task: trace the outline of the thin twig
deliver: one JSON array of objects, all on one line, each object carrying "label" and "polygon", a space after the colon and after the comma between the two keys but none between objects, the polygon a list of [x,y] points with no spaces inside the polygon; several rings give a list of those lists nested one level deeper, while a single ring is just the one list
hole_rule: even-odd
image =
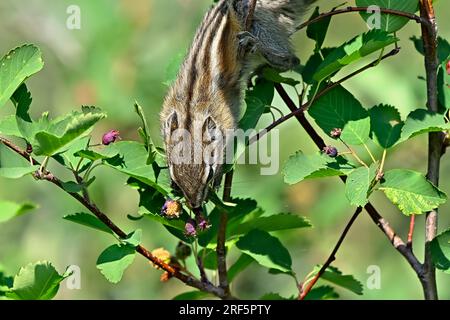
[{"label": "thin twig", "polygon": [[[424,50],[426,75],[427,93],[427,104],[428,110],[434,113],[438,112],[438,89],[437,74],[438,66],[437,43],[437,27],[432,0],[420,0],[420,12],[422,19],[427,21],[431,27],[422,26],[422,37]],[[437,234],[438,210],[436,209],[426,213],[425,232],[425,249],[424,276],[422,280],[422,287],[423,285],[425,299],[430,300],[438,300],[435,272],[435,267],[431,257],[431,251],[430,244]],[[437,187],[439,183],[440,159],[441,161],[443,143],[442,133],[438,132],[429,133],[428,163],[427,178]]]},{"label": "thin twig", "polygon": [[[230,298],[229,294],[224,295],[224,290],[209,283],[204,283],[190,276],[184,274],[175,268],[156,257],[151,252],[141,245],[138,245],[135,250],[154,264],[158,266],[165,271],[169,273],[171,277],[177,278],[184,283],[200,290],[213,294],[220,298]],[[127,234],[107,217],[96,205],[91,202],[86,200],[84,197],[77,193],[69,192],[63,188],[63,182],[55,176],[49,171],[47,169],[40,178],[52,183],[75,199],[91,212],[120,238],[126,238]],[[24,158],[30,161],[30,155],[19,147],[7,139],[0,137],[0,142]],[[39,162],[32,158],[34,164],[39,165]]]},{"label": "thin twig", "polygon": [[362,211],[362,207],[358,207],[347,224],[338,241],[325,263],[322,266],[318,272],[311,281],[308,282],[306,287],[302,288],[299,296],[299,300],[303,300],[311,290],[312,288],[326,270],[336,258],[336,255],[345,238],[354,222]]},{"label": "thin twig", "polygon": [[362,165],[367,168],[369,167],[358,155],[345,141],[340,138],[339,139],[346,147],[356,160]]},{"label": "thin twig", "polygon": [[289,119],[302,113],[310,107],[314,102],[339,85],[348,80],[371,68],[376,66],[380,61],[388,58],[394,56],[400,52],[400,48],[395,48],[379,59],[376,60],[359,69],[344,77],[336,82],[334,82],[326,87],[317,94],[314,99],[305,103],[299,108],[297,107],[288,114],[280,118],[268,126],[263,130],[254,136],[249,140],[248,145],[256,142],[259,140],[272,130]]},{"label": "thin twig", "polygon": [[[354,12],[368,12],[369,7],[348,7],[341,9],[333,10],[329,12],[323,13],[316,17],[307,21],[296,27],[296,31],[300,30],[306,27],[311,24],[315,23],[325,18],[330,17],[336,15]],[[429,25],[428,21],[417,15],[406,12],[391,9],[383,8],[379,8],[381,13],[394,15],[403,17],[408,19],[413,20],[424,25]]]},{"label": "thin twig", "polygon": [[[218,269],[219,283],[219,287],[223,290],[225,295],[230,295],[230,290],[228,280],[226,258],[226,248],[225,244],[226,240],[226,228],[228,220],[227,212],[224,209],[221,214],[218,233],[216,250],[217,254]],[[231,198],[231,190],[233,178],[233,171],[226,172],[225,178],[223,194],[223,202],[230,202]]]}]

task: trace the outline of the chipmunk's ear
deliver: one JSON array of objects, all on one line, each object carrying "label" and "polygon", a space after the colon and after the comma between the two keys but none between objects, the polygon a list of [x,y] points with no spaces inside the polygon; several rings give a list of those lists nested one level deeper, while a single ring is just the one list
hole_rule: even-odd
[{"label": "chipmunk's ear", "polygon": [[170,136],[173,132],[174,131],[179,128],[178,117],[177,112],[175,111],[173,111],[169,116],[166,121],[165,126],[165,132],[167,136]]},{"label": "chipmunk's ear", "polygon": [[202,127],[203,139],[203,141],[208,142],[214,141],[217,140],[217,135],[221,133],[219,129],[215,120],[210,116],[208,116],[205,120]]}]

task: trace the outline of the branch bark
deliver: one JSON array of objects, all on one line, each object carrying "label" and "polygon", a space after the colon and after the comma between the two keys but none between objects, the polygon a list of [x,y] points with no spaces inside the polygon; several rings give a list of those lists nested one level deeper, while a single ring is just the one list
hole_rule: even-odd
[{"label": "branch bark", "polygon": [[[307,21],[296,27],[296,32],[306,27],[311,24],[315,23],[327,17],[342,14],[354,12],[368,12],[369,7],[347,7],[342,9],[333,10],[329,12],[323,13],[316,17]],[[383,8],[379,8],[381,13],[389,14],[399,16],[412,20],[417,21],[415,22],[423,24],[428,24],[428,20],[414,14],[409,13],[401,11]]]},{"label": "branch bark", "polygon": [[[223,290],[225,295],[231,297],[230,290],[227,273],[226,254],[226,248],[225,244],[226,240],[226,228],[228,220],[228,216],[226,211],[222,211],[221,214],[218,233],[216,252],[217,252],[218,268],[219,283],[219,287]],[[233,171],[229,171],[225,176],[224,188],[223,193],[223,201],[228,202],[231,200],[231,189],[233,177]]]},{"label": "branch bark", "polygon": [[326,261],[322,266],[318,272],[310,282],[308,282],[307,286],[301,290],[299,300],[303,300],[311,290],[315,284],[331,264],[336,259],[336,255],[339,249],[350,229],[353,224],[359,215],[362,211],[363,207],[358,207],[347,224],[338,241],[330,255]]},{"label": "branch bark", "polygon": [[[212,294],[222,299],[226,298],[228,299],[232,298],[229,293],[227,295],[222,288],[213,285],[209,283],[205,283],[191,276],[182,273],[178,270],[170,265],[164,262],[155,256],[142,245],[138,245],[135,250],[144,257],[165,271],[169,273],[171,277],[175,277],[184,283],[198,289]],[[62,181],[46,169],[45,172],[38,178],[50,182],[55,185],[80,203],[100,220],[120,238],[126,238],[127,234],[111,220],[93,203],[79,194],[77,193],[69,192],[63,188]],[[19,147],[7,139],[0,137],[0,143],[2,143],[16,153],[36,165],[40,164],[38,161],[31,157],[29,153]]]},{"label": "branch bark", "polygon": [[[438,67],[437,42],[437,27],[432,0],[420,0],[420,10],[421,18],[428,22],[429,27],[422,25],[422,37],[424,49],[427,90],[427,106],[429,111],[434,112],[438,112],[438,94],[437,71]],[[435,267],[432,261],[431,256],[430,242],[434,239],[437,233],[438,217],[438,210],[436,209],[426,214],[425,233],[425,250],[424,273],[421,280],[424,291],[425,299],[435,300],[438,299],[437,289],[435,275]],[[427,178],[437,187],[439,183],[440,162],[443,148],[443,136],[441,132],[429,133],[428,161]]]}]

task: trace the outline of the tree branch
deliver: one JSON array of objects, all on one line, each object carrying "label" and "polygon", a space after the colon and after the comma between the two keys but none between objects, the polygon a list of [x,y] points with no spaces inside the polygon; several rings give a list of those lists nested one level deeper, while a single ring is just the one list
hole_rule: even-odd
[{"label": "tree branch", "polygon": [[338,241],[330,255],[326,261],[322,266],[318,272],[311,281],[307,284],[306,288],[302,288],[300,293],[299,300],[303,300],[311,290],[312,288],[326,270],[336,258],[336,255],[347,234],[354,222],[362,211],[362,207],[358,207],[347,224]]},{"label": "tree branch", "polygon": [[[434,112],[438,112],[438,94],[437,71],[438,67],[437,42],[437,27],[432,0],[420,0],[420,13],[423,20],[426,20],[431,27],[426,27],[422,24],[422,37],[424,49],[427,90],[427,106],[429,111]],[[435,300],[438,299],[437,289],[435,275],[435,267],[432,261],[431,256],[430,242],[434,239],[437,233],[438,214],[438,210],[436,209],[426,214],[425,233],[425,250],[424,275],[422,282],[425,299]],[[440,162],[443,148],[443,141],[442,133],[439,132],[429,133],[428,163],[427,178],[437,187],[439,183]]]},{"label": "tree branch", "polygon": [[[389,224],[378,212],[372,204],[369,201],[364,207],[372,220],[388,238],[391,243],[398,252],[404,257],[414,270],[419,277],[421,277],[423,272],[421,264],[412,252],[407,247],[403,240],[399,237]],[[296,118],[319,149],[322,150],[326,145],[324,141],[308,121],[303,112],[296,113]],[[281,84],[275,84],[275,88],[282,99],[288,107],[293,113],[298,109],[295,104],[284,89]],[[347,177],[341,176],[341,180],[345,182]]]},{"label": "tree branch", "polygon": [[[368,12],[369,7],[348,7],[341,9],[333,10],[329,12],[323,13],[316,17],[307,21],[296,27],[296,32],[306,27],[311,24],[315,23],[325,18],[336,15],[348,13],[353,12]],[[389,14],[398,16],[413,20],[424,25],[429,25],[428,20],[414,14],[406,12],[395,10],[384,8],[380,8],[381,13]]]},{"label": "tree branch", "polygon": [[[151,252],[141,245],[138,245],[135,250],[148,260],[170,274],[170,276],[178,279],[188,285],[198,289],[212,294],[220,298],[230,298],[230,294],[225,294],[224,290],[209,283],[204,283],[190,276],[183,274],[175,268],[156,257]],[[69,192],[63,188],[62,181],[55,176],[50,171],[46,170],[38,178],[52,183],[75,199],[91,212],[121,239],[126,238],[127,234],[115,224],[93,203],[79,194],[77,193]],[[41,164],[29,155],[27,152],[3,137],[0,137],[0,142],[22,157],[36,165]]]},{"label": "tree branch", "polygon": [[[225,244],[226,240],[226,228],[228,220],[227,212],[223,210],[221,214],[218,233],[216,250],[217,254],[218,265],[219,287],[223,290],[225,295],[230,295],[230,290],[229,286],[227,273],[226,254],[226,248]],[[226,172],[223,194],[223,201],[228,202],[231,200],[231,191],[233,176],[233,171]]]}]

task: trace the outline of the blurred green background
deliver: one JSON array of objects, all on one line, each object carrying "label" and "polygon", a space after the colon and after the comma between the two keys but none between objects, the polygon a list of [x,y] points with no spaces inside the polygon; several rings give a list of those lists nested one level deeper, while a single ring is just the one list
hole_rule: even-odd
[{"label": "blurred green background", "polygon": [[[95,105],[105,110],[110,116],[95,129],[94,136],[98,142],[102,133],[113,128],[119,130],[123,139],[137,139],[136,129],[140,123],[132,110],[135,99],[143,105],[155,138],[160,144],[158,114],[167,88],[164,84],[167,66],[186,50],[203,14],[212,0],[61,0],[1,0],[0,8],[0,51],[2,55],[14,47],[26,43],[34,43],[43,50],[45,69],[27,82],[34,98],[32,113],[36,116],[47,109],[53,115],[59,115],[84,105]],[[9,274],[15,274],[20,266],[43,259],[52,261],[61,273],[67,265],[75,264],[82,268],[82,290],[68,290],[64,283],[56,298],[63,299],[169,299],[182,292],[191,290],[176,280],[164,284],[159,281],[160,271],[155,271],[142,257],[137,257],[118,285],[109,284],[95,267],[96,260],[101,251],[114,241],[110,237],[63,220],[63,215],[84,210],[76,202],[47,183],[36,182],[30,177],[20,180],[0,180],[0,198],[21,202],[32,201],[39,204],[39,209],[0,226],[0,262]],[[344,195],[343,185],[338,179],[312,180],[290,187],[283,183],[281,174],[273,176],[260,176],[258,166],[242,165],[237,168],[233,190],[235,196],[255,198],[268,213],[291,212],[308,217],[314,225],[314,229],[284,232],[280,236],[294,258],[294,266],[301,280],[316,264],[324,262],[353,211]],[[335,265],[347,274],[353,274],[365,285],[369,275],[366,268],[374,264],[381,269],[381,290],[370,290],[365,286],[364,295],[360,297],[339,288],[342,299],[422,299],[422,290],[412,270],[367,216],[363,214],[356,222],[338,255]],[[410,110],[425,106],[425,83],[417,77],[424,74],[422,58],[415,50],[409,37],[420,34],[420,26],[412,22],[398,33],[402,52],[377,67],[347,82],[345,86],[367,107],[382,103],[395,105],[405,117]],[[165,247],[173,252],[177,242],[163,227],[149,220],[129,221],[126,216],[137,212],[137,193],[124,185],[126,177],[106,169],[99,169],[92,190],[92,198],[117,224],[130,231],[138,227],[143,229],[144,245],[149,248]],[[241,298],[256,298],[267,292],[278,292],[285,296],[296,294],[296,288],[290,278],[282,275],[269,275],[265,269],[254,265],[238,277],[233,290]],[[387,168],[403,167],[426,172],[427,136],[420,136],[388,153]],[[314,148],[306,134],[293,119],[280,127],[281,146],[280,165],[295,151],[314,152]],[[357,13],[334,17],[325,46],[336,46],[367,29]],[[409,219],[401,214],[381,193],[375,193],[372,201],[402,237],[406,237]],[[442,0],[435,2],[441,37],[450,39],[449,2]],[[313,44],[302,31],[295,36],[295,47],[304,63],[313,50]],[[74,4],[81,8],[81,30],[66,29],[67,7]],[[423,257],[423,217],[418,217],[414,249],[419,257]],[[443,190],[450,192],[450,163],[448,154],[443,157],[441,185]],[[438,271],[438,284],[441,298],[450,299],[450,277]],[[450,203],[441,207],[440,220],[441,231],[450,225]],[[320,2],[324,11],[343,2],[329,0]],[[273,104],[287,113],[287,109],[277,97]],[[260,127],[270,122],[271,117],[266,115],[260,123]],[[11,107],[0,109],[0,116],[10,113]],[[58,172],[57,164],[52,163],[49,168]],[[340,74],[349,73],[356,65]]]}]

